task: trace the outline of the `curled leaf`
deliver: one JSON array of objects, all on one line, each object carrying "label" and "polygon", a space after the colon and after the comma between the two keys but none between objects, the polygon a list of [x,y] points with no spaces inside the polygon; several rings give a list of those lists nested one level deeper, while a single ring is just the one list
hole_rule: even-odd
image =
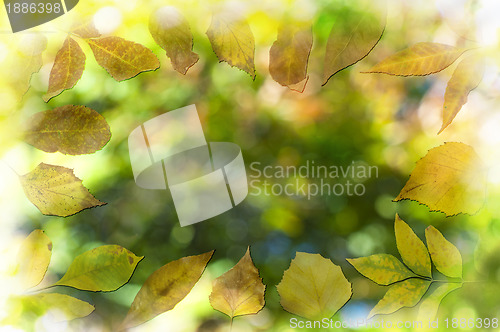
[{"label": "curled leaf", "polygon": [[420,305],[418,315],[418,320],[434,320],[437,314],[440,305],[443,299],[449,294],[455,290],[462,287],[462,283],[446,283],[441,285],[440,285],[429,295],[422,302]]},{"label": "curled leaf", "polygon": [[462,278],[462,258],[460,252],[454,245],[444,238],[444,237],[437,229],[430,225],[425,232],[427,244],[432,260],[438,271],[451,278]]},{"label": "curled leaf", "polygon": [[313,320],[317,319],[330,318],[351,298],[352,294],[351,284],[345,277],[340,267],[318,254],[313,254],[297,252],[296,256],[292,261],[289,269],[285,271],[282,279],[277,288],[280,298],[280,302],[283,308],[291,313]]},{"label": "curled leaf", "polygon": [[18,269],[17,274],[24,289],[28,289],[37,286],[43,279],[45,275],[51,259],[52,243],[48,236],[41,230],[35,230],[22,242],[17,258],[18,264]]},{"label": "curled leaf", "polygon": [[347,259],[348,262],[361,274],[380,285],[387,285],[413,277],[417,276],[405,267],[396,257],[388,254],[377,254],[371,256],[352,259]]}]

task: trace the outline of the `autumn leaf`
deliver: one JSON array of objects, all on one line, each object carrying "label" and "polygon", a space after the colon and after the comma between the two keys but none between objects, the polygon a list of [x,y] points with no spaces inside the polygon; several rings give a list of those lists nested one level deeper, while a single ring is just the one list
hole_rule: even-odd
[{"label": "autumn leaf", "polygon": [[101,149],[107,144],[111,137],[110,128],[103,116],[94,110],[84,106],[66,105],[55,109],[37,113],[28,119],[24,140],[35,147],[46,152],[54,152],[58,151],[64,154],[76,155],[93,153]]},{"label": "autumn leaf", "polygon": [[52,247],[52,242],[42,230],[34,230],[22,243],[19,251],[17,257],[18,266],[17,275],[24,289],[28,289],[37,286],[43,279],[45,275],[51,259]]},{"label": "autumn leaf", "polygon": [[430,285],[430,281],[416,278],[411,278],[392,285],[384,296],[370,312],[367,319],[379,314],[390,314],[404,307],[413,307],[418,303],[425,293]]},{"label": "autumn leaf", "polygon": [[400,252],[403,262],[416,274],[427,277],[432,277],[431,268],[431,263],[428,251],[423,243],[416,235],[410,227],[396,214],[395,223],[395,233],[398,251]]},{"label": "autumn leaf", "polygon": [[307,71],[308,61],[313,41],[312,29],[308,25],[298,22],[289,22],[281,26],[279,30],[277,39],[273,44],[270,50],[269,70],[272,77],[276,82],[293,90],[300,92],[304,90],[308,78]]},{"label": "autumn leaf", "polygon": [[211,251],[200,255],[185,257],[167,264],[154,272],[146,281],[136,296],[126,317],[122,325],[122,329],[132,328],[141,324],[153,318],[162,313],[170,310],[174,308],[176,304],[186,297],[202,275],[206,266],[210,260],[214,251]]},{"label": "autumn leaf", "polygon": [[225,61],[230,65],[238,68],[246,72],[255,80],[255,67],[254,63],[255,43],[254,37],[249,25],[239,14],[226,12],[213,15],[211,24],[206,33],[209,39],[213,49],[220,62]]},{"label": "autumn leaf", "polygon": [[426,230],[425,233],[427,244],[432,260],[438,271],[451,278],[462,278],[462,258],[460,252],[454,245],[444,238],[444,237],[437,229],[430,225]]},{"label": "autumn leaf", "polygon": [[232,318],[236,316],[255,314],[259,312],[264,306],[265,302],[264,298],[265,286],[259,276],[259,272],[252,262],[249,247],[246,253],[238,263],[230,270],[221,276],[214,280],[212,292],[209,297],[210,303],[213,308],[222,312]]},{"label": "autumn leaf", "polygon": [[467,101],[468,94],[478,86],[482,79],[484,72],[484,65],[482,61],[475,56],[469,56],[459,63],[447,85],[444,98],[443,115],[443,124],[438,134],[440,133],[451,123],[462,107]]},{"label": "autumn leaf", "polygon": [[[381,38],[385,28],[386,22],[386,4],[384,1],[382,10],[373,7],[373,3],[364,0],[362,3],[363,12],[354,15],[340,16],[332,28],[328,39],[324,61],[323,82],[325,86],[330,78],[340,71],[356,63],[366,57],[378,43]],[[380,5],[377,0],[376,5]]]},{"label": "autumn leaf", "polygon": [[358,272],[380,285],[387,285],[413,277],[417,276],[405,267],[396,257],[388,254],[377,254],[371,256],[352,259],[346,259]]},{"label": "autumn leaf", "polygon": [[440,305],[443,299],[449,294],[455,290],[462,287],[462,283],[446,283],[441,285],[440,285],[429,295],[422,302],[420,305],[418,315],[418,320],[434,320],[437,314]]},{"label": "autumn leaf", "polygon": [[441,71],[446,68],[459,58],[466,50],[443,44],[426,42],[420,42],[385,59],[381,62],[377,64],[365,73],[382,73],[401,76],[420,76],[427,75]]},{"label": "autumn leaf", "polygon": [[85,39],[92,38],[97,38],[101,36],[101,35],[94,25],[93,20],[89,20],[87,21],[80,21],[74,24],[72,27],[71,31],[78,36]]},{"label": "autumn leaf", "polygon": [[27,198],[45,215],[52,215],[64,217],[72,215],[89,208],[107,204],[96,199],[89,193],[88,189],[82,185],[82,181],[74,175],[73,170],[64,167],[40,163],[34,170],[20,177],[20,180]]},{"label": "autumn leaf", "polygon": [[67,89],[70,89],[75,86],[78,81],[81,77],[85,68],[85,63],[86,57],[83,51],[77,42],[70,37],[67,37],[61,48],[56,55],[55,61],[50,74],[49,81],[49,86],[47,94],[43,98],[46,103],[52,98],[58,95]]},{"label": "autumn leaf", "polygon": [[142,72],[156,70],[160,65],[159,61],[152,51],[140,44],[115,36],[96,39],[85,39],[90,46],[98,64],[104,68],[115,80],[120,81],[126,80],[134,77]]},{"label": "autumn leaf", "polygon": [[149,24],[149,29],[152,36],[156,43],[165,50],[167,55],[171,60],[173,68],[181,74],[186,74],[189,68],[193,66],[199,59],[198,55],[192,51],[193,45],[193,37],[188,22],[176,8],[171,6],[166,6],[159,9],[151,16]]},{"label": "autumn leaf", "polygon": [[327,318],[331,317],[352,297],[352,291],[351,284],[345,277],[340,267],[334,264],[328,259],[323,258],[322,255],[297,252],[295,257],[292,261],[289,269],[285,271],[281,282],[277,285],[277,289],[280,296],[280,302],[283,308],[289,312],[311,320]]},{"label": "autumn leaf", "polygon": [[67,286],[82,290],[93,291],[113,291],[127,283],[134,271],[137,265],[143,258],[137,256],[128,250],[118,245],[105,245],[85,252],[75,258],[65,274],[54,286]]},{"label": "autumn leaf", "polygon": [[440,211],[449,216],[461,213],[474,214],[482,208],[485,200],[486,182],[482,162],[472,147],[462,143],[451,142],[432,149],[422,159],[418,161],[415,168],[412,172],[409,180],[394,201],[408,200],[414,200],[429,207],[431,211]]}]

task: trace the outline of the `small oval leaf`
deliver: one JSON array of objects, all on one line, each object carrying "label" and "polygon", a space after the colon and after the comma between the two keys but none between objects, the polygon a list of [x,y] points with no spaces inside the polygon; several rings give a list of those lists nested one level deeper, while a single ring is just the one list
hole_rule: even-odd
[{"label": "small oval leaf", "polygon": [[360,273],[380,285],[387,285],[413,277],[417,276],[405,267],[396,257],[388,254],[377,254],[371,256],[352,259],[346,259]]},{"label": "small oval leaf", "polygon": [[24,289],[28,289],[37,286],[43,280],[49,265],[51,259],[52,243],[48,236],[41,230],[34,230],[23,242],[17,255],[18,267],[17,274],[23,288]]},{"label": "small oval leaf", "polygon": [[427,244],[432,260],[438,271],[451,278],[462,278],[462,258],[460,252],[454,245],[444,238],[444,237],[437,229],[430,225],[425,232]]}]

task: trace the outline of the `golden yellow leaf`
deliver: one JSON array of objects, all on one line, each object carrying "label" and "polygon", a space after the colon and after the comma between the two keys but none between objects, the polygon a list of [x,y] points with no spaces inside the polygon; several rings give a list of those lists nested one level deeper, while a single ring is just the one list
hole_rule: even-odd
[{"label": "golden yellow leaf", "polygon": [[484,203],[486,187],[485,174],[481,160],[472,147],[462,143],[451,142],[429,150],[426,156],[419,160],[408,181],[394,201],[408,200],[414,200],[429,207],[431,211],[440,211],[449,216],[461,213],[474,214],[480,210]]},{"label": "golden yellow leaf", "polygon": [[111,137],[110,128],[103,116],[94,110],[84,106],[66,105],[55,109],[37,113],[30,117],[27,122],[24,140],[35,147],[46,152],[54,152],[58,151],[64,154],[76,155],[93,153],[101,149],[107,144]]},{"label": "golden yellow leaf", "polygon": [[446,240],[442,234],[437,229],[432,226],[428,226],[425,232],[427,244],[432,260],[438,271],[451,278],[462,278],[462,258],[460,252],[453,244]]},{"label": "golden yellow leaf", "polygon": [[462,287],[462,283],[447,283],[440,285],[429,295],[425,298],[420,305],[418,315],[418,320],[424,321],[434,320],[437,314],[440,304],[445,297],[453,291],[457,289]]},{"label": "golden yellow leaf", "polygon": [[351,284],[345,277],[340,267],[334,264],[328,259],[323,258],[322,255],[297,252],[295,257],[292,261],[289,269],[285,271],[281,282],[277,285],[277,289],[280,296],[280,302],[283,308],[289,312],[311,320],[330,318],[351,298],[352,294]]},{"label": "golden yellow leaf", "polygon": [[213,308],[222,312],[232,318],[236,316],[254,314],[258,313],[265,305],[264,295],[265,291],[265,286],[259,276],[259,272],[252,262],[249,247],[246,253],[238,263],[230,270],[214,280],[212,292],[209,297],[210,303]]},{"label": "golden yellow leaf", "polygon": [[43,279],[45,275],[51,259],[52,242],[42,230],[34,230],[23,242],[17,256],[18,267],[17,274],[23,288],[24,289],[28,289],[37,286]]},{"label": "golden yellow leaf", "polygon": [[370,256],[346,260],[360,273],[380,285],[387,285],[416,276],[415,274],[408,269],[394,256],[387,254],[378,254]]},{"label": "golden yellow leaf", "polygon": [[[366,57],[378,43],[384,31],[386,23],[386,3],[379,1],[375,2],[369,1],[360,1],[361,12],[358,12],[339,15],[331,31],[328,39],[324,61],[323,82],[324,86],[330,78],[338,72],[356,63]],[[373,8],[382,4],[382,8]]]},{"label": "golden yellow leaf", "polygon": [[152,51],[142,45],[116,36],[108,37],[94,39],[85,39],[90,46],[98,64],[104,68],[115,80],[120,81],[126,80],[134,77],[142,72],[156,70],[160,65],[159,61]]},{"label": "golden yellow leaf", "polygon": [[431,263],[428,251],[423,243],[416,235],[410,227],[396,214],[395,225],[395,233],[398,251],[401,255],[403,262],[416,274],[427,277],[432,277],[431,268]]},{"label": "golden yellow leaf", "polygon": [[482,61],[475,56],[469,56],[459,63],[447,85],[444,98],[443,115],[443,124],[438,134],[440,133],[451,123],[462,107],[467,101],[468,94],[480,84],[484,73],[484,65]]},{"label": "golden yellow leaf", "polygon": [[253,34],[247,22],[236,13],[223,13],[215,14],[212,18],[211,24],[206,33],[209,39],[213,49],[220,62],[225,61],[230,65],[238,68],[246,72],[255,80],[255,67],[254,63],[255,43]]},{"label": "golden yellow leaf", "polygon": [[85,63],[86,57],[83,51],[76,41],[70,37],[67,37],[61,48],[56,55],[55,61],[50,74],[48,91],[43,98],[47,103],[52,98],[58,95],[67,89],[70,89],[75,86],[78,81],[81,77],[85,68]]},{"label": "golden yellow leaf", "polygon": [[206,266],[210,260],[214,251],[211,251],[200,255],[185,257],[175,261],[170,262],[154,272],[146,281],[141,288],[136,296],[126,317],[122,324],[122,329],[132,328],[141,324],[153,318],[162,313],[170,310],[186,296],[188,295],[203,273]]},{"label": "golden yellow leaf", "polygon": [[299,86],[297,91],[302,92],[307,82],[307,70],[309,55],[312,47],[313,39],[312,30],[310,26],[299,22],[288,22],[279,28],[277,40],[273,44],[270,50],[269,70],[272,77],[275,81],[284,86],[294,89],[294,85],[305,82]]},{"label": "golden yellow leaf", "polygon": [[390,56],[370,69],[367,73],[382,73],[401,76],[420,76],[427,75],[438,72],[446,68],[459,58],[466,50],[443,44],[426,42],[421,42]]},{"label": "golden yellow leaf", "polygon": [[182,14],[174,7],[170,6],[166,6],[159,9],[153,13],[150,19],[149,26],[150,33],[157,44],[165,50],[167,55],[171,60],[173,68],[180,73],[184,74],[199,60],[199,56],[192,51],[193,45],[193,38],[189,24]]},{"label": "golden yellow leaf", "polygon": [[430,281],[416,278],[412,278],[407,280],[399,282],[391,286],[385,295],[369,313],[368,318],[369,319],[375,315],[382,314],[390,314],[404,307],[413,307],[419,302],[427,290],[431,282]]},{"label": "golden yellow leaf", "polygon": [[113,291],[127,283],[134,271],[137,265],[144,257],[139,257],[125,248],[118,245],[105,245],[85,252],[75,258],[65,274],[54,286],[67,286],[82,290],[93,291]]},{"label": "golden yellow leaf", "polygon": [[82,181],[74,175],[73,170],[64,167],[40,163],[34,170],[20,177],[20,180],[27,198],[45,215],[52,215],[66,217],[77,213],[85,209],[107,204],[96,199],[89,193],[88,189],[82,185]]}]

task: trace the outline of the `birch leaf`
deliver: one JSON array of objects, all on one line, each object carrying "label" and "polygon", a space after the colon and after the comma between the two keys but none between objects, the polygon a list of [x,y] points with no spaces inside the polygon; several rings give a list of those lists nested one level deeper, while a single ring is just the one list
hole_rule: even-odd
[{"label": "birch leaf", "polygon": [[437,229],[430,225],[425,232],[427,244],[432,260],[438,271],[451,278],[462,278],[462,258],[460,252],[454,245],[444,238],[444,237]]},{"label": "birch leaf", "polygon": [[443,299],[449,294],[455,290],[462,287],[462,283],[446,283],[441,285],[437,288],[421,302],[418,314],[418,320],[433,320],[436,318],[439,307]]},{"label": "birch leaf", "polygon": [[366,257],[364,257],[346,260],[360,273],[366,277],[380,285],[387,285],[413,277],[417,276],[405,267],[396,257],[388,254],[379,254]]},{"label": "birch leaf", "polygon": [[17,274],[24,289],[28,289],[37,286],[43,279],[46,273],[51,259],[52,243],[48,236],[41,230],[34,230],[22,243],[17,256],[18,267]]}]

